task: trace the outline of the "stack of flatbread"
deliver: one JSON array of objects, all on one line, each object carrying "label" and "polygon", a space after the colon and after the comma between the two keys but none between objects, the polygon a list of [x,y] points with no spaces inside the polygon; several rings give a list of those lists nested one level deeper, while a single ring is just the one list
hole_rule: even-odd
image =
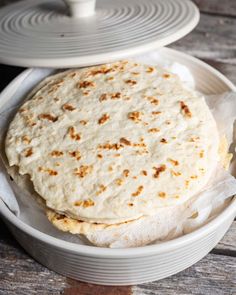
[{"label": "stack of flatbread", "polygon": [[60,230],[83,235],[91,242],[99,246],[120,247],[140,246],[165,237],[173,230],[192,198],[204,188],[216,167],[219,160],[219,140],[216,124],[203,96],[192,90],[185,88],[177,76],[163,69],[130,61],[123,61],[94,67],[66,71],[47,78],[33,91],[17,112],[6,135],[5,148],[9,173],[20,186],[31,188],[34,195],[43,202],[49,220]]}]

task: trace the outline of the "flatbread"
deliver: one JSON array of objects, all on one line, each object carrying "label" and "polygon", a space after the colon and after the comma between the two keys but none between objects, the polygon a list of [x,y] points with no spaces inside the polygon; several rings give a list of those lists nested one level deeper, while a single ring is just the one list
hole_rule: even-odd
[{"label": "flatbread", "polygon": [[[198,212],[194,211],[191,209],[191,203],[195,201],[197,196],[189,200],[183,204],[175,206],[156,209],[156,215],[142,217],[136,220],[118,224],[111,225],[95,223],[90,223],[83,221],[74,219],[58,213],[50,209],[46,209],[46,213],[49,221],[57,228],[62,231],[77,235],[83,235],[93,244],[97,246],[104,247],[118,248],[137,247],[144,246],[148,244],[166,239],[170,240],[184,234],[184,231],[187,230],[186,226],[183,222],[187,220],[193,222],[196,217],[198,217]],[[229,146],[226,137],[222,136],[220,140],[219,150],[218,151],[222,167],[226,170],[228,170],[232,156],[228,151]]]},{"label": "flatbread", "polygon": [[233,154],[228,152],[229,150],[229,145],[226,136],[223,136],[220,141],[219,146],[219,150],[218,152],[220,156],[220,162],[221,162],[224,169],[227,170],[229,169],[230,163],[233,157]]},{"label": "flatbread", "polygon": [[[185,228],[183,224],[183,220],[193,220],[194,216],[198,216],[190,208],[191,202],[194,202],[193,198],[182,205],[160,208],[156,210],[156,214],[153,216],[147,216],[131,221],[110,225],[98,223],[91,223],[71,218],[47,208],[42,198],[34,191],[32,183],[27,175],[18,175],[17,166],[9,167],[2,152],[3,159],[8,172],[13,177],[14,181],[22,190],[36,199],[45,210],[49,221],[57,228],[62,231],[77,235],[83,235],[88,241],[97,246],[104,247],[118,248],[137,247],[146,245],[156,241],[160,241],[164,239],[172,239],[182,235]],[[219,155],[221,160],[220,161],[224,166],[225,160],[230,158],[227,147],[229,146],[224,135],[220,141]]]},{"label": "flatbread", "polygon": [[82,235],[93,244],[100,247],[121,248],[138,247],[146,245],[158,240],[167,239],[165,238],[171,239],[180,235],[183,234],[183,229],[182,225],[183,221],[183,214],[185,214],[187,219],[190,215],[190,211],[186,210],[187,203],[170,208],[165,207],[157,209],[156,215],[142,217],[136,220],[111,225],[90,223],[70,218],[57,213],[51,210],[47,210],[47,216],[50,222],[61,231],[68,232],[72,234],[78,234]]},{"label": "flatbread", "polygon": [[176,205],[184,203],[200,190],[207,182],[217,163],[219,141],[215,122],[203,97],[195,92],[184,88],[177,76],[157,67],[152,67],[132,62],[125,61],[96,67],[69,71],[51,77],[37,90],[31,99],[23,104],[10,125],[5,142],[6,153],[10,166],[17,166],[21,175],[29,175],[35,190],[46,202],[47,207],[80,220],[110,224],[132,220],[149,215],[154,215],[157,208]]}]

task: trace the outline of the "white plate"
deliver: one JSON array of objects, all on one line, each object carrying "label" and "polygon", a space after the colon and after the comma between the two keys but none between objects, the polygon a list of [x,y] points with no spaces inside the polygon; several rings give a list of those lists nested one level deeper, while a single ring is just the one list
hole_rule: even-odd
[{"label": "white plate", "polygon": [[[92,283],[108,285],[124,285],[137,284],[160,279],[176,273],[190,266],[202,258],[218,243],[230,226],[236,214],[236,199],[234,198],[228,206],[217,217],[201,228],[191,233],[176,239],[158,244],[143,247],[126,249],[110,249],[76,244],[64,241],[45,234],[24,223],[13,214],[1,200],[0,203],[0,211],[3,218],[15,237],[28,253],[38,261],[49,268],[61,274],[75,279]],[[170,61],[176,61],[185,65],[191,70],[196,82],[197,89],[207,94],[215,94],[229,91],[236,90],[233,84],[225,77],[213,68],[202,62],[192,57],[174,50],[164,48],[159,50],[162,57]],[[31,70],[26,70],[8,85],[1,95],[0,100],[1,105],[12,96],[21,82],[24,76],[30,74]]]}]

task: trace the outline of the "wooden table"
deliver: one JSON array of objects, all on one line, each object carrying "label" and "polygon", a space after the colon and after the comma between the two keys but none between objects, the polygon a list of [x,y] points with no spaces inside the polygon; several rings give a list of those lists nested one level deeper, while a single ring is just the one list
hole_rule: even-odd
[{"label": "wooden table", "polygon": [[[159,281],[131,287],[111,287],[97,286],[74,281],[50,271],[30,258],[14,239],[3,223],[0,220],[0,295],[28,295],[32,294],[43,295],[52,294],[77,295],[148,295],[159,294],[164,295],[177,294],[230,295],[236,294],[236,220],[232,225],[229,231],[220,243],[204,258],[193,266],[178,274],[166,279]],[[174,44],[171,47],[188,53],[200,58],[215,67],[236,83],[236,0],[195,0],[201,11],[201,19],[199,24],[195,30],[187,36]],[[0,65],[0,90],[18,74],[22,71],[22,68],[11,67]],[[0,6],[14,1],[4,0],[0,0]]]}]

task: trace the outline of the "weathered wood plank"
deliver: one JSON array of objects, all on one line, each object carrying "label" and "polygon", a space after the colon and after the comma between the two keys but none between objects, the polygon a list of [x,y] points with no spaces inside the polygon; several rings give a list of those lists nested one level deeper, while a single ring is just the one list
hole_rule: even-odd
[{"label": "weathered wood plank", "polygon": [[[47,294],[82,295],[94,294],[99,295],[130,295],[132,290],[132,295],[177,294],[231,295],[236,294],[236,258],[223,255],[213,254],[209,254],[202,260],[190,268],[172,277],[156,282],[140,285],[133,287],[105,287],[82,283],[67,279],[45,268],[30,258],[11,236],[5,227],[0,223],[0,295]],[[236,35],[235,33],[236,21],[232,16],[236,15],[236,0],[226,0],[222,1],[214,0],[194,0],[200,8],[202,12],[200,23],[192,33],[171,46],[177,49],[184,51],[203,59],[226,75],[231,80],[236,83]],[[213,253],[218,253],[231,255],[236,253],[236,224],[234,223],[224,238],[216,247]],[[5,66],[0,68],[1,81],[0,89],[12,80],[14,76],[20,72],[21,68],[9,67]],[[17,0],[0,0],[0,7],[4,4],[19,1]]]},{"label": "weathered wood plank", "polygon": [[135,294],[150,295],[158,294],[167,295],[178,294],[185,295],[189,294],[208,295],[226,295],[235,294],[236,290],[236,258],[209,254],[199,262],[193,266],[182,272],[169,278],[167,278],[158,282],[155,282],[134,287],[137,293]]},{"label": "weathered wood plank", "polygon": [[43,267],[29,258],[17,248],[8,246],[4,249],[5,253],[4,259],[1,258],[1,264],[4,270],[0,272],[0,295],[17,294],[17,295],[32,294],[44,295],[49,294],[68,294],[66,295],[77,294],[83,295],[92,294],[97,294],[102,295],[109,294],[113,295],[118,294],[122,295],[135,294],[149,295],[160,294],[179,294],[183,295],[188,294],[200,294],[209,295],[213,294],[222,295],[234,294],[236,291],[236,258],[219,255],[210,254],[192,267],[178,274],[166,279],[156,282],[136,286],[132,287],[132,292],[130,287],[99,287],[94,285],[77,282],[63,277]]},{"label": "weathered wood plank", "polygon": [[197,27],[189,34],[180,40],[170,45],[170,47],[177,49],[181,51],[186,52],[200,58],[205,59],[213,59],[217,61],[226,62],[232,64],[236,64],[236,36],[235,32],[236,24],[236,18],[231,18],[209,15],[201,14],[201,18],[199,23]]},{"label": "weathered wood plank", "polygon": [[202,12],[215,13],[228,16],[235,16],[236,14],[236,1],[228,0],[221,1],[215,0],[193,0],[200,10]]},{"label": "weathered wood plank", "polygon": [[[178,274],[160,281],[131,287],[99,287],[91,284],[87,284],[68,279],[49,270],[39,264],[29,257],[13,238],[4,225],[0,222],[0,295],[10,295],[15,294],[19,295],[32,294],[42,295],[53,294],[60,294],[71,295],[76,294],[85,295],[89,294],[106,295],[136,295],[173,294],[180,295],[190,294],[219,295],[234,294],[236,291],[236,257],[228,257],[223,255],[209,254],[202,260],[188,269]],[[235,250],[235,232],[236,226],[234,222],[233,226],[218,246],[220,249],[230,249]]]},{"label": "weathered wood plank", "polygon": [[[236,291],[236,258],[226,257],[219,255],[215,255],[209,254],[209,255],[193,266],[182,272],[169,278],[154,282],[135,286],[133,286],[131,290],[133,295],[179,295],[177,294],[186,295],[193,294],[200,295],[233,295]],[[122,294],[126,295],[130,294],[130,289],[123,289],[123,293],[119,293],[116,288],[109,289],[107,286],[101,293],[98,287],[98,292],[91,288],[93,286],[73,281],[73,291],[76,292],[72,294],[71,285],[66,287],[64,293],[68,295],[75,294],[86,295],[84,294],[107,294],[111,295],[118,294]],[[82,286],[84,293],[80,291]]]},{"label": "weathered wood plank", "polygon": [[[235,258],[236,256],[236,221],[234,221],[229,230],[224,237],[215,248],[215,249],[219,250],[234,251],[235,253]],[[222,253],[224,253],[223,251]]]}]

